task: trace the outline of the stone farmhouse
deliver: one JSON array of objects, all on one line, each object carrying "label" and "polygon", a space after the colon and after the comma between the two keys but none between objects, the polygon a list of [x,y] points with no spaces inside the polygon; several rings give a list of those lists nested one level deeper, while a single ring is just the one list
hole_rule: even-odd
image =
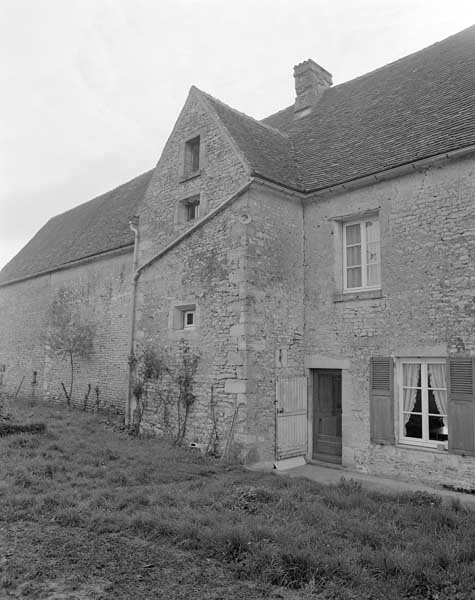
[{"label": "stone farmhouse", "polygon": [[[128,355],[145,344],[174,349],[184,340],[200,357],[193,387],[197,399],[191,410],[186,441],[206,444],[212,431],[211,401],[222,450],[229,439],[244,462],[269,462],[295,456],[336,463],[370,473],[474,489],[475,472],[475,26],[415,53],[344,84],[332,86],[332,75],[311,59],[295,66],[295,104],[258,122],[192,86],[156,167],[120,187],[51,219],[0,273],[0,365],[3,389],[14,395],[37,393],[59,400],[68,365],[47,355],[42,339],[49,305],[61,289],[72,292],[79,308],[95,324],[94,355],[78,364],[74,383],[79,402],[89,382],[105,401],[131,415]],[[142,427],[163,432],[163,414],[152,392]]]}]

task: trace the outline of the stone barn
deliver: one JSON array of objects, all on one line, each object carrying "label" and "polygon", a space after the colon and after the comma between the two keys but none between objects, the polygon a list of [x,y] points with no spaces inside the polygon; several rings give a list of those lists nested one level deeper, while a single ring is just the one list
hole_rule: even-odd
[{"label": "stone barn", "polygon": [[68,310],[94,328],[93,352],[75,365],[75,399],[79,403],[89,383],[104,403],[119,408],[130,421],[135,405],[130,357],[151,348],[159,355],[163,370],[149,386],[141,427],[161,434],[176,429],[173,381],[165,360],[179,366],[184,353],[198,357],[188,389],[193,391],[184,441],[208,446],[213,438],[220,452],[228,451],[248,463],[270,463],[292,457],[336,463],[369,473],[474,489],[475,472],[475,26],[347,83],[332,86],[332,74],[310,59],[295,66],[295,104],[259,122],[192,86],[155,169],[107,193],[50,220],[0,273],[0,365],[3,389],[19,396],[35,393],[58,400],[69,365],[48,353],[45,340],[55,299],[68,298]]}]

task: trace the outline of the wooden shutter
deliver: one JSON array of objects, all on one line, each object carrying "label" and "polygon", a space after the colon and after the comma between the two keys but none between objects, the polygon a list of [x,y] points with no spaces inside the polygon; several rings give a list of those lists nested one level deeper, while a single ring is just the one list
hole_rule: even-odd
[{"label": "wooden shutter", "polygon": [[282,459],[297,456],[305,455],[307,451],[307,377],[294,377],[296,378],[277,380],[276,385],[277,436],[276,459]]},{"label": "wooden shutter", "polygon": [[394,374],[393,359],[390,357],[372,357],[370,360],[370,427],[371,441],[380,444],[395,444],[394,403]]},{"label": "wooden shutter", "polygon": [[455,356],[449,358],[448,369],[448,446],[449,452],[456,454],[475,455],[475,394],[474,383],[475,379],[474,358],[464,356]]}]

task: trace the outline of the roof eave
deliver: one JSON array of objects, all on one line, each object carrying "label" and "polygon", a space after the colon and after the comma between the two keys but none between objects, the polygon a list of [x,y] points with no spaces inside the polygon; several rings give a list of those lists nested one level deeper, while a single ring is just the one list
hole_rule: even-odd
[{"label": "roof eave", "polygon": [[40,271],[19,277],[4,281],[0,281],[0,287],[3,287],[53,273],[59,271],[89,263],[96,260],[100,260],[104,258],[110,258],[133,251],[134,243],[124,245],[104,252],[92,254],[73,261],[71,261]]}]

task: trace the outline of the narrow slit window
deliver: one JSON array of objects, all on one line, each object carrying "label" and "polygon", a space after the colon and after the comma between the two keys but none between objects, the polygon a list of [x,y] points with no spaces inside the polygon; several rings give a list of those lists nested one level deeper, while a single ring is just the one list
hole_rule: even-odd
[{"label": "narrow slit window", "polygon": [[185,147],[185,174],[190,175],[199,171],[200,167],[200,136],[198,136],[186,142]]}]

